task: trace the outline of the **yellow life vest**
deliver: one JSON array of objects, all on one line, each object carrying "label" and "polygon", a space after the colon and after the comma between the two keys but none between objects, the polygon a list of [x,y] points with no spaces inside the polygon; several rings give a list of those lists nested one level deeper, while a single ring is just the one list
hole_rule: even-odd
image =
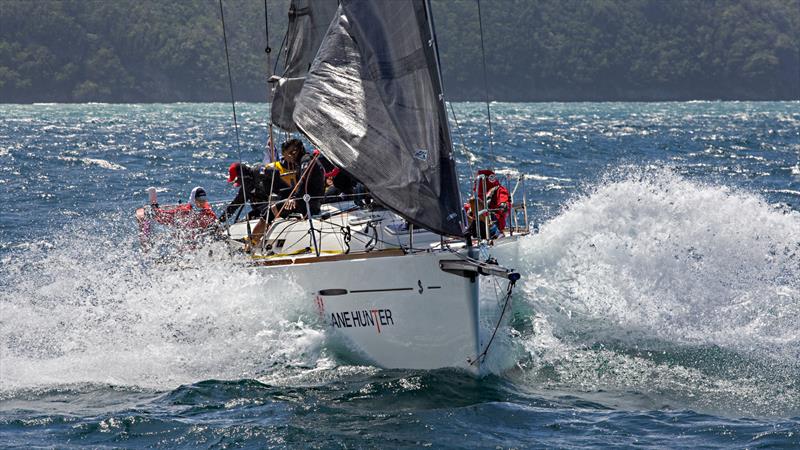
[{"label": "yellow life vest", "polygon": [[287,169],[283,167],[283,165],[279,162],[281,161],[275,161],[266,165],[266,168],[274,169],[278,170],[280,175],[284,175],[287,173]]},{"label": "yellow life vest", "polygon": [[280,175],[282,180],[290,186],[294,185],[296,181],[296,174],[294,171],[290,171],[282,165],[280,161],[275,161],[268,164],[264,167],[271,169],[277,169]]}]

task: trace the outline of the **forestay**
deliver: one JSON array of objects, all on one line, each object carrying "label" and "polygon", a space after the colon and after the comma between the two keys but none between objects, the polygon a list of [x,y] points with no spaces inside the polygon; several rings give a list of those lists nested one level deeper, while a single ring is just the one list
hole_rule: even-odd
[{"label": "forestay", "polygon": [[337,10],[338,0],[292,0],[290,5],[285,50],[284,69],[281,77],[275,80],[271,109],[272,120],[274,124],[288,131],[298,131],[292,119],[295,98],[302,88],[305,77],[321,43],[327,29]]},{"label": "forestay", "polygon": [[375,198],[414,224],[445,235],[463,236],[463,223],[451,142],[444,105],[435,41],[428,6],[423,0],[342,0],[336,17],[331,24],[297,98],[293,118],[298,128],[331,160],[365,184]]}]

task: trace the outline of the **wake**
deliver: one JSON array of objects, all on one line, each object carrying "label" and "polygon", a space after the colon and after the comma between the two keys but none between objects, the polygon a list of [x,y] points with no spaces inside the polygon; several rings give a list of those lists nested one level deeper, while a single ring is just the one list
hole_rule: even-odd
[{"label": "wake", "polygon": [[[630,389],[687,403],[691,407],[731,409],[768,414],[800,414],[800,333],[800,213],[774,208],[757,195],[725,187],[689,181],[664,168],[610,176],[588,194],[572,202],[562,214],[542,226],[539,234],[525,240],[521,249],[524,271],[525,302],[534,312],[530,332],[524,338],[529,375],[541,382],[581,389]],[[556,371],[554,376],[538,378],[544,369]]]}]

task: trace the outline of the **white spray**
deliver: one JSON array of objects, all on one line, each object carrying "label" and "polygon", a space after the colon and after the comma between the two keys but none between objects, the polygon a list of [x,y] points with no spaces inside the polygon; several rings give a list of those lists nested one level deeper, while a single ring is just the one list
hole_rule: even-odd
[{"label": "white spray", "polygon": [[106,222],[67,232],[45,249],[32,249],[7,257],[3,264],[5,287],[0,295],[2,318],[0,322],[0,392],[10,392],[17,389],[78,383],[103,383],[154,388],[173,388],[178,385],[208,379],[229,379],[252,378],[276,367],[313,365],[318,358],[323,339],[311,304],[303,301],[307,296],[290,280],[271,279],[260,272],[233,264],[227,256],[209,257],[205,249],[184,260],[167,263],[144,262],[133,244],[135,234],[129,230],[113,230]]},{"label": "white spray", "polygon": [[[524,241],[522,248],[526,298],[536,315],[531,321],[534,331],[525,338],[532,383],[584,390],[610,389],[638,391],[697,407],[777,414],[800,413],[800,393],[794,383],[800,370],[800,214],[771,206],[758,196],[724,187],[691,182],[665,169],[609,177],[589,194],[576,200],[558,217],[542,226],[539,234]],[[541,368],[554,371],[555,375],[542,376]]]}]

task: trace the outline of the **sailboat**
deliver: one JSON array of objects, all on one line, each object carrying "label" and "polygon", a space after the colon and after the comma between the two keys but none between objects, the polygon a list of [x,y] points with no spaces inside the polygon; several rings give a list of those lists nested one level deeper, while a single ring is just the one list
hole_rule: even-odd
[{"label": "sailboat", "polygon": [[493,337],[482,339],[479,300],[480,283],[492,276],[503,280],[507,287],[500,318],[506,312],[518,274],[479,249],[482,240],[470,238],[459,191],[430,5],[428,0],[291,0],[284,72],[272,79],[271,123],[287,132],[299,132],[330,161],[365,185],[374,201],[366,206],[348,198],[322,206],[321,214],[273,219],[254,248],[249,248],[255,223],[244,220],[233,224],[228,231],[232,246],[248,245],[249,263],[269,280],[288,279],[302,287],[334,339],[343,342],[352,358],[384,368],[432,369],[453,367],[479,374]]}]

